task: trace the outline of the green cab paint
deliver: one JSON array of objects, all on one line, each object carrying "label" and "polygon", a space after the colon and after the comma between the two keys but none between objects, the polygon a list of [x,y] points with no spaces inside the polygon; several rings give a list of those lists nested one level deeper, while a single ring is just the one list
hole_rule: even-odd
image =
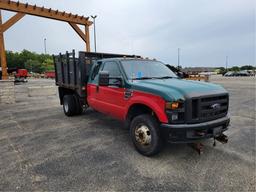
[{"label": "green cab paint", "polygon": [[167,101],[185,100],[187,96],[196,95],[202,95],[212,93],[224,92],[225,93],[226,91],[222,86],[211,83],[196,81],[184,80],[176,78],[173,78],[169,79],[162,79],[164,80],[158,79],[142,80],[130,81],[130,85],[132,89],[149,93],[156,95],[158,95],[165,99]]}]

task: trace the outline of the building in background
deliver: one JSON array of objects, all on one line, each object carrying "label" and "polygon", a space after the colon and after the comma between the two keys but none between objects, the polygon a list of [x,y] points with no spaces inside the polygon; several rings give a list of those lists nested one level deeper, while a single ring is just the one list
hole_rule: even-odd
[{"label": "building in background", "polygon": [[189,75],[196,75],[203,74],[201,75],[206,74],[217,74],[216,69],[217,68],[205,67],[188,67],[183,69],[182,68],[182,72],[183,72]]}]

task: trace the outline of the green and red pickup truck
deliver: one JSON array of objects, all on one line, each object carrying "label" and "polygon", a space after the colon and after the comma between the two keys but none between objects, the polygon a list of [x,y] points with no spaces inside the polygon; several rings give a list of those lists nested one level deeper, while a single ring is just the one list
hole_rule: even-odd
[{"label": "green and red pickup truck", "polygon": [[193,143],[204,139],[213,138],[226,138],[223,132],[227,130],[229,125],[230,119],[228,115],[229,99],[229,94],[222,86],[210,83],[195,81],[183,80],[179,78],[163,63],[155,60],[144,59],[139,56],[97,53],[79,52],[79,58],[75,58],[74,50],[73,53],[67,53],[63,55],[54,56],[56,77],[56,83],[59,87],[59,92],[60,102],[63,106],[64,113],[68,116],[81,114],[87,107],[91,108],[125,122],[125,126],[129,128],[132,141],[137,151],[144,155],[149,156],[157,154],[161,149],[165,141],[176,143]]}]

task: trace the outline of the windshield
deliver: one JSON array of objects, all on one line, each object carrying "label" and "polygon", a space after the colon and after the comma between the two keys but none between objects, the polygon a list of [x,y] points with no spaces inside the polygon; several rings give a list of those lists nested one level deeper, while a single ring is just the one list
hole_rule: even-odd
[{"label": "windshield", "polygon": [[144,79],[152,79],[157,78],[155,79],[162,78],[177,78],[177,76],[164,64],[158,61],[140,60],[129,60],[125,61],[126,60],[122,61],[122,65],[127,76],[129,80],[134,80],[139,79],[137,80]]}]

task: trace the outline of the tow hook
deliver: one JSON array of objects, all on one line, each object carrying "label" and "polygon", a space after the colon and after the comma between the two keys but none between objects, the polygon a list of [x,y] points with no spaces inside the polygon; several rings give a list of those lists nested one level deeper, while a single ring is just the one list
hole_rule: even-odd
[{"label": "tow hook", "polygon": [[203,148],[205,146],[201,143],[190,143],[189,145],[196,151],[197,151],[197,152],[200,156],[203,152]]},{"label": "tow hook", "polygon": [[[190,143],[189,146],[191,146],[200,156],[203,152],[203,149],[204,145],[202,143],[198,142],[199,143]],[[213,145],[215,148],[216,144],[216,140],[223,144],[226,144],[228,141],[228,137],[226,135],[222,134],[216,137],[214,137],[214,141]]]},{"label": "tow hook", "polygon": [[222,134],[220,136],[213,138],[215,139],[220,142],[220,143],[225,144],[228,142],[228,137],[226,135]]}]

